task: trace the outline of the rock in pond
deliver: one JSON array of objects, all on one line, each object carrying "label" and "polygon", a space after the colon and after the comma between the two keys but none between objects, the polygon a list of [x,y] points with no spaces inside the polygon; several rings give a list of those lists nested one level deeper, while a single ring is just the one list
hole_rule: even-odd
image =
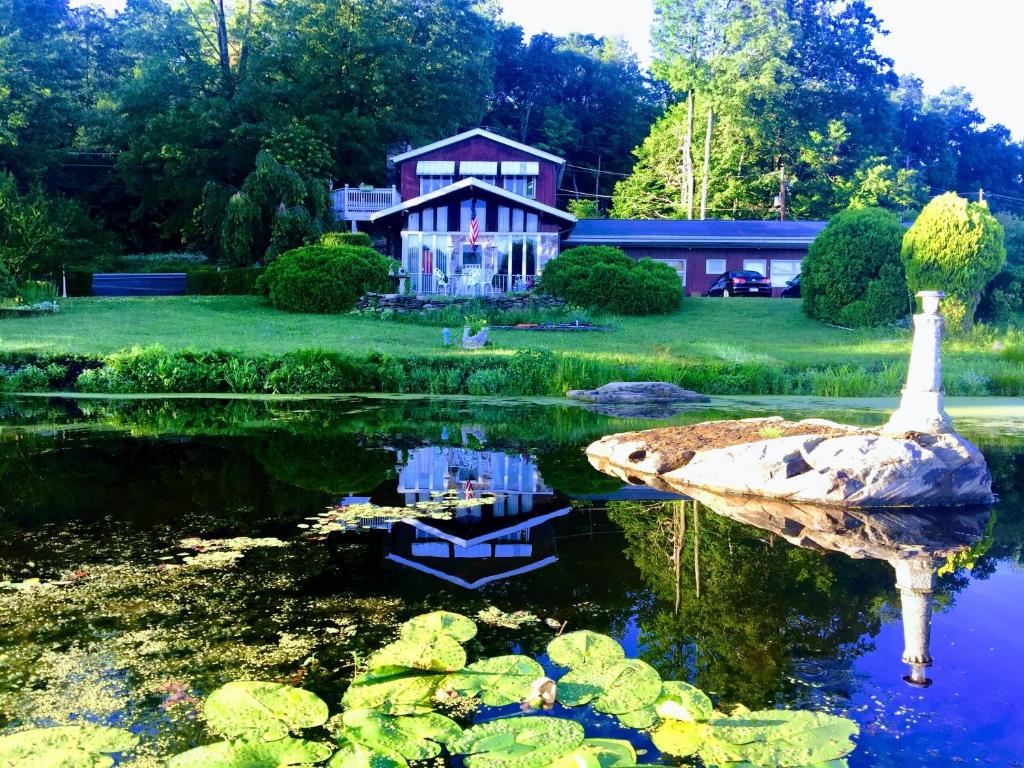
[{"label": "rock in pond", "polygon": [[981,452],[956,432],[891,434],[818,420],[792,422],[776,417],[715,422],[607,436],[587,447],[588,458],[596,468],[631,482],[645,482],[683,492],[692,487],[726,495],[771,498],[852,508],[906,506],[921,507],[986,503],[992,501],[991,476]]},{"label": "rock in pond", "polygon": [[570,390],[567,394],[568,398],[594,403],[607,404],[626,404],[684,402],[711,402],[709,397],[666,382],[612,382],[594,390]]}]

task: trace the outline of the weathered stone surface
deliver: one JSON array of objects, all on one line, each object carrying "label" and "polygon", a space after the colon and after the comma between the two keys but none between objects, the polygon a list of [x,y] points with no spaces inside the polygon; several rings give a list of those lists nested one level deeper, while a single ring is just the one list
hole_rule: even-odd
[{"label": "weathered stone surface", "polygon": [[568,398],[594,403],[611,404],[630,404],[676,402],[711,402],[709,397],[666,382],[612,382],[594,390],[570,390],[567,394]]},{"label": "weathered stone surface", "polygon": [[460,306],[471,302],[501,311],[544,308],[559,308],[565,306],[565,301],[552,296],[540,294],[503,294],[492,296],[452,296],[442,297],[431,295],[366,293],[358,301],[355,309],[365,312],[374,312],[382,314],[389,312],[399,313],[428,312],[454,306]]},{"label": "weathered stone surface", "polygon": [[[608,436],[592,444],[587,451],[593,465],[602,470],[631,481],[641,481],[689,493],[688,488],[699,488],[725,495],[774,498],[847,507],[931,506],[986,503],[992,500],[991,477],[981,452],[953,431],[930,436],[912,433],[901,436],[885,435],[876,430],[853,428],[821,421],[792,423],[781,420],[738,420]],[[721,440],[708,435],[717,431]]]}]

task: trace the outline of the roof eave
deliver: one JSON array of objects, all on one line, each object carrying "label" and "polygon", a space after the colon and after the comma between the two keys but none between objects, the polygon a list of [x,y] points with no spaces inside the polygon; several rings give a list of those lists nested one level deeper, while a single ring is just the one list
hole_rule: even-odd
[{"label": "roof eave", "polygon": [[370,216],[370,222],[376,222],[387,217],[426,203],[457,191],[471,187],[512,201],[533,209],[561,219],[572,224],[577,223],[577,218],[573,215],[537,201],[508,191],[473,177],[469,177],[436,190],[375,213]]},{"label": "roof eave", "polygon": [[422,154],[454,144],[475,137],[484,137],[518,150],[528,153],[532,155],[558,164],[564,168],[565,160],[557,156],[480,128],[476,128],[393,156],[389,159],[393,162],[402,162]]}]

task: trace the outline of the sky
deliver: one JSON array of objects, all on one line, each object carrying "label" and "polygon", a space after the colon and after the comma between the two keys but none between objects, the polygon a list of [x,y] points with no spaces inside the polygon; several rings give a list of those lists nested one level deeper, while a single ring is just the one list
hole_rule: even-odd
[{"label": "sky", "polygon": [[[891,34],[877,41],[879,50],[894,60],[897,73],[918,75],[924,82],[927,93],[937,93],[950,85],[963,85],[974,95],[977,108],[991,121],[1005,124],[1019,141],[1024,137],[1024,0],[867,0]],[[653,13],[652,0],[503,0],[506,18],[522,26],[528,34],[545,31],[560,35],[575,32],[623,36],[646,65],[651,57],[649,34]],[[98,0],[106,8],[121,8],[125,0]]]}]

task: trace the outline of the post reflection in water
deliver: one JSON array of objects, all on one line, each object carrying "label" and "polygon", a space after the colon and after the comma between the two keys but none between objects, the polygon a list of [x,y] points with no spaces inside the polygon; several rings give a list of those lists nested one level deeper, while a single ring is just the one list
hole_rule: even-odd
[{"label": "post reflection in water", "polygon": [[917,687],[926,687],[932,684],[925,671],[934,663],[929,649],[933,598],[937,571],[951,557],[965,552],[981,540],[992,511],[987,507],[926,512],[903,510],[845,510],[771,500],[719,496],[701,490],[690,489],[691,497],[715,513],[768,531],[799,547],[839,552],[855,559],[871,559],[886,561],[894,570],[896,586],[900,593],[904,643],[902,661],[910,668],[903,681]]}]

